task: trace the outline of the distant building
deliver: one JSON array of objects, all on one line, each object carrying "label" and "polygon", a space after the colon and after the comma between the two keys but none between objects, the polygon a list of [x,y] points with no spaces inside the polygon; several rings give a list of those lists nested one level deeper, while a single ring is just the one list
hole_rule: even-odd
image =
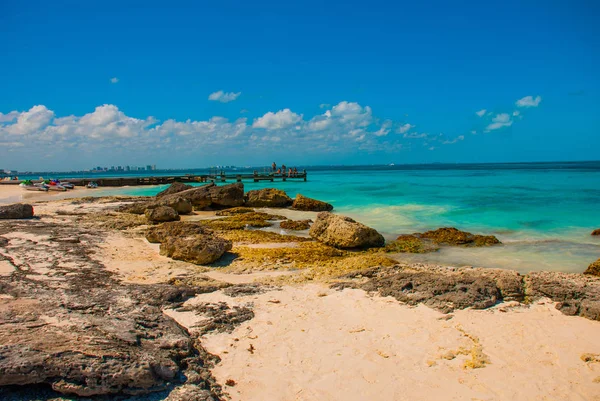
[{"label": "distant building", "polygon": [[147,165],[146,168],[147,171],[151,171],[152,170],[152,166],[151,165]]},{"label": "distant building", "polygon": [[156,169],[156,165],[152,165],[152,170],[155,171]]}]

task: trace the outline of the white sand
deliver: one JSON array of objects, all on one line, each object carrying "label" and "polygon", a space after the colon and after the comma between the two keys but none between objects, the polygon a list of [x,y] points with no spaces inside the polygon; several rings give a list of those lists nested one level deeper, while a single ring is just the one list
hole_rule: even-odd
[{"label": "white sand", "polygon": [[[466,310],[456,312],[451,320],[443,320],[444,315],[424,306],[408,307],[391,298],[371,297],[361,290],[334,291],[316,283],[299,287],[289,287],[255,296],[230,298],[220,292],[200,295],[188,303],[227,301],[231,306],[252,302],[256,316],[231,333],[207,335],[202,342],[209,352],[219,355],[223,359],[213,371],[220,384],[231,378],[238,384],[226,388],[233,400],[320,400],[557,400],[600,400],[600,363],[586,363],[580,359],[583,353],[600,353],[600,322],[564,316],[550,302],[541,302],[530,307],[503,305],[484,311]],[[479,369],[463,368],[472,355],[456,355],[457,350],[477,351],[477,341],[490,363]],[[190,312],[166,312],[193,331],[193,324],[201,318]]]}]

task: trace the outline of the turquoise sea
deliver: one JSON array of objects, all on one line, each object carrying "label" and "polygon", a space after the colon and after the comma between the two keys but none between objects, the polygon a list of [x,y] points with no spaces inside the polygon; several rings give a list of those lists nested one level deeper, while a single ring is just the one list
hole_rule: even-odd
[{"label": "turquoise sea", "polygon": [[[592,262],[600,257],[600,238],[590,236],[591,231],[600,227],[600,162],[580,162],[576,163],[529,163],[521,164],[417,165],[353,167],[308,168],[309,182],[245,183],[246,190],[275,186],[284,190],[292,197],[299,193],[332,203],[337,213],[344,214],[375,228],[391,239],[402,233],[410,233],[450,226],[471,232],[495,235],[503,242],[502,246],[472,249],[450,248],[433,254],[417,255],[401,255],[404,260],[475,266],[509,268],[524,272],[535,270],[555,270],[569,272],[581,272]],[[113,192],[137,195],[153,195],[165,187],[131,187],[118,189]]]}]

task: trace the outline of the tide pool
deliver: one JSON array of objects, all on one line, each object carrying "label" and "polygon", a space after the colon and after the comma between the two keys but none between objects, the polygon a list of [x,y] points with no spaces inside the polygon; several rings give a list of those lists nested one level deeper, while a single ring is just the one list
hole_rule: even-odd
[{"label": "tide pool", "polygon": [[[332,203],[337,213],[344,214],[375,228],[391,239],[402,233],[410,233],[450,226],[471,232],[496,235],[505,245],[481,249],[449,249],[433,254],[400,256],[406,260],[489,267],[511,268],[524,272],[534,270],[551,270],[581,272],[592,262],[600,257],[600,239],[590,236],[592,230],[600,227],[600,163],[576,163],[504,165],[406,166],[357,168],[353,167],[309,171],[309,182],[244,183],[246,191],[273,186],[284,190],[292,197],[298,193]],[[166,186],[150,188],[138,187],[114,189],[111,193],[138,195],[154,195]]]}]

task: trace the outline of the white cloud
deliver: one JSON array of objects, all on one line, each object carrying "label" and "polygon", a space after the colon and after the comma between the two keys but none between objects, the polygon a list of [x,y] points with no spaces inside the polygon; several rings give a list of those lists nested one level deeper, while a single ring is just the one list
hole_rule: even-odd
[{"label": "white cloud", "polygon": [[404,123],[406,124],[401,125],[397,128],[396,132],[400,134],[404,134],[414,127],[415,126],[408,123]]},{"label": "white cloud", "polygon": [[286,108],[275,113],[271,112],[266,113],[265,115],[255,120],[252,126],[254,128],[261,128],[269,130],[274,130],[278,129],[287,128],[301,121],[303,116],[297,114]]},{"label": "white cloud", "polygon": [[390,129],[393,123],[389,120],[386,120],[381,126],[379,130],[375,132],[373,132],[374,135],[379,137],[383,136],[387,136],[391,130],[392,129]]},{"label": "white cloud", "polygon": [[475,114],[479,116],[479,117],[483,117],[487,111],[486,109],[482,109],[482,110],[477,111]]},{"label": "white cloud", "polygon": [[233,93],[235,92],[225,92],[221,90],[218,91],[213,93],[212,93],[208,96],[208,100],[214,101],[218,101],[222,103],[227,103],[236,100],[241,94],[241,92]]},{"label": "white cloud", "polygon": [[20,113],[16,111],[11,111],[10,113],[4,114],[0,112],[0,123],[6,123],[11,122],[18,118],[18,117]]},{"label": "white cloud", "polygon": [[487,126],[486,129],[487,132],[505,127],[511,126],[513,123],[513,121],[508,113],[501,113],[497,115],[492,119],[492,123]]},{"label": "white cloud", "polygon": [[[13,124],[6,127],[7,133],[14,135],[27,135],[38,131],[47,126],[51,121],[54,116],[54,112],[49,110],[44,105],[37,105],[32,107],[29,111],[23,112],[18,115],[16,123]],[[13,115],[13,121],[14,119],[14,113]]]},{"label": "white cloud", "polygon": [[328,108],[332,105],[325,103],[321,104],[319,106],[321,109],[326,108]]},{"label": "white cloud", "polygon": [[536,96],[535,98],[532,96],[527,96],[517,100],[516,105],[519,107],[537,107],[540,103],[542,100],[541,96]]},{"label": "white cloud", "polygon": [[112,77],[110,80],[111,83],[114,84],[118,83],[119,81],[120,80],[116,77]]},{"label": "white cloud", "polygon": [[461,135],[451,140],[446,140],[441,143],[445,144],[452,144],[456,143],[465,139],[464,135]]},{"label": "white cloud", "polygon": [[515,117],[520,115],[520,113],[517,109],[516,111],[513,111],[512,116],[516,116]]},{"label": "white cloud", "polygon": [[402,136],[405,138],[410,139],[421,139],[429,137],[429,134],[425,133],[419,133],[416,132],[412,133],[406,133]]}]

